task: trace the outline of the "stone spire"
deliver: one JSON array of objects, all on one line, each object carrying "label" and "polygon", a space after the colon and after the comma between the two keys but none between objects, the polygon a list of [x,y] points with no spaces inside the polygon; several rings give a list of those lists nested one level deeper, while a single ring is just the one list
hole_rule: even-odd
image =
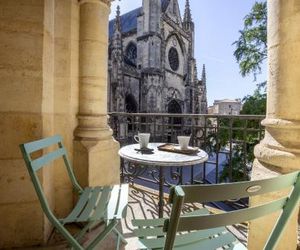
[{"label": "stone spire", "polygon": [[203,64],[202,75],[202,85],[205,85],[206,87],[206,69],[205,64]]},{"label": "stone spire", "polygon": [[187,23],[192,22],[192,17],[191,13],[189,0],[186,0],[185,9],[184,18],[183,22],[184,20],[184,23]]},{"label": "stone spire", "polygon": [[201,92],[200,89],[198,77],[197,66],[196,60],[194,60],[193,73],[193,94],[194,102],[193,113],[198,114],[200,113],[200,105],[199,100]]},{"label": "stone spire", "polygon": [[191,12],[189,0],[186,0],[185,11],[183,21],[183,28],[190,33],[193,33],[194,31],[194,21],[193,23]]},{"label": "stone spire", "polygon": [[198,82],[198,73],[197,64],[195,61],[194,66],[194,85],[196,86]]},{"label": "stone spire", "polygon": [[122,36],[121,27],[120,9],[120,6],[117,6],[116,18],[115,19],[114,26],[114,30],[113,34],[112,41],[113,48],[118,48],[122,46],[122,39],[121,34]]},{"label": "stone spire", "polygon": [[116,28],[116,27],[120,27],[120,7],[118,4],[116,14],[115,25],[115,30]]},{"label": "stone spire", "polygon": [[202,98],[201,105],[201,113],[203,113],[207,114],[208,112],[207,94],[206,77],[206,69],[205,64],[203,64],[202,77],[202,84],[201,89],[202,87],[201,92],[202,93],[201,100]]},{"label": "stone spire", "polygon": [[112,106],[112,111],[116,111],[119,112],[124,111],[124,107],[125,108],[123,98],[119,98],[124,96],[124,92],[123,69],[123,51],[122,36],[122,32],[120,12],[120,8],[118,5],[114,25],[114,30],[111,43],[111,59],[110,64],[111,76],[110,83],[112,98],[111,102]]},{"label": "stone spire", "polygon": [[194,58],[194,45],[195,41],[194,36],[195,38],[194,25],[194,21],[193,23],[191,12],[189,0],[186,0],[185,11],[182,26],[183,24],[183,29],[186,31],[190,38],[192,50],[191,48],[191,57]]}]

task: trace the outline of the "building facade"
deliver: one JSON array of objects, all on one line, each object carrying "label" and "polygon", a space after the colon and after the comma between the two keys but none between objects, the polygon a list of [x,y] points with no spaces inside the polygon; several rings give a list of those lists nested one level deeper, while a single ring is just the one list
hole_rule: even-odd
[{"label": "building facade", "polygon": [[116,18],[109,23],[109,81],[108,102],[109,110],[113,112],[178,113],[207,113],[206,82],[205,65],[203,68],[201,80],[198,79],[196,61],[194,55],[195,40],[194,25],[188,0],[186,2],[184,17],[182,18],[177,0],[143,0],[143,6],[120,16],[120,11],[118,7]]},{"label": "building facade", "polygon": [[209,107],[208,109],[208,113],[210,114],[229,115],[239,115],[241,110],[242,110],[242,103],[241,99],[229,100],[231,99],[226,99],[222,100],[216,100],[214,101],[214,105]]}]

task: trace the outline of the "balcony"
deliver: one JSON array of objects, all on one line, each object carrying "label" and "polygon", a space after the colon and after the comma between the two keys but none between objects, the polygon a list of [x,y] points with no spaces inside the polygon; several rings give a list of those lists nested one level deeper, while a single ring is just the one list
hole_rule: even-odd
[{"label": "balcony", "polygon": [[[248,180],[251,172],[252,163],[254,158],[253,147],[264,137],[264,128],[260,125],[264,116],[240,116],[175,114],[154,114],[110,113],[110,125],[113,129],[115,139],[119,141],[122,146],[135,143],[133,137],[138,131],[151,133],[151,142],[160,142],[177,143],[177,135],[191,135],[191,145],[199,147],[209,153],[209,160],[202,164],[189,167],[172,167],[164,168],[164,202],[167,203],[169,187],[173,185],[203,183],[215,183]],[[153,167],[132,165],[123,160],[120,167],[121,181],[130,184],[129,202],[127,210],[127,216],[122,222],[120,226],[128,243],[123,249],[138,249],[138,241],[133,232],[132,219],[147,219],[158,218],[158,186],[159,180],[157,168]],[[223,203],[194,204],[185,208],[185,213],[205,205],[212,213],[219,213],[223,210],[230,211],[248,206],[248,200],[236,200],[231,202]],[[45,249],[67,249],[66,243],[59,234],[53,231]],[[243,244],[247,245],[248,224],[244,223],[229,228]],[[114,249],[116,240],[111,234],[97,249]],[[164,216],[169,216],[171,209],[169,205],[164,205]],[[103,228],[100,226],[91,231],[88,237],[92,238],[95,233]],[[80,225],[71,225],[72,230],[77,231]]]},{"label": "balcony", "polygon": [[[134,216],[157,217],[157,169],[146,167],[140,173],[138,167],[124,162],[120,163],[118,155],[119,145],[112,137],[112,132],[107,123],[107,82],[108,20],[111,0],[82,0],[56,1],[42,0],[20,1],[0,1],[1,22],[0,35],[0,68],[1,88],[0,133],[1,137],[0,154],[0,249],[18,248],[23,249],[60,243],[60,237],[53,232],[53,228],[43,213],[18,146],[19,144],[59,134],[64,138],[64,143],[80,183],[84,186],[107,185],[118,183],[120,179],[131,184],[129,213],[122,225],[127,238],[135,240],[130,232],[131,226],[127,225]],[[201,182],[210,183],[229,182],[249,179],[249,175],[255,179],[264,179],[268,174],[277,175],[298,170],[300,165],[300,118],[299,109],[300,81],[299,66],[300,62],[299,1],[278,1],[268,0],[268,55],[269,59],[268,90],[268,110],[262,126],[260,122],[264,117],[250,116],[228,116],[148,114],[110,114],[110,124],[113,129],[114,136],[122,146],[133,142],[132,137],[138,131],[151,133],[153,141],[176,142],[176,135],[187,134],[192,135],[191,144],[202,148],[210,154],[210,160],[204,164],[186,168],[170,168],[165,170],[167,177],[164,188],[167,199],[169,185]],[[67,173],[62,171],[60,162],[56,162],[39,173],[52,209],[60,218],[72,211],[74,205],[72,185],[68,181]],[[249,232],[250,249],[260,249],[268,233],[265,229],[271,227],[277,217],[272,215],[260,221],[252,223]],[[281,241],[279,249],[295,250],[297,242],[296,233],[298,213],[294,215]],[[247,199],[228,203],[206,204],[213,209],[235,209],[248,205]],[[246,238],[243,230],[238,230],[237,235],[242,239]],[[250,199],[253,204],[258,204],[261,200]],[[166,206],[166,214],[170,209]],[[77,230],[77,225],[72,229]]]},{"label": "balcony", "polygon": [[[201,181],[209,183],[229,182],[241,180],[248,180],[254,158],[253,152],[254,146],[264,137],[264,128],[260,125],[265,116],[250,116],[246,115],[232,116],[219,115],[167,114],[141,114],[119,113],[110,113],[110,124],[113,130],[115,139],[119,141],[122,146],[129,144],[135,143],[133,136],[139,132],[143,132],[151,133],[150,142],[177,143],[177,136],[182,135],[191,135],[190,145],[198,147],[206,151],[210,155],[209,160],[200,167],[196,166],[192,170],[192,176],[187,177],[188,173],[181,169],[175,173],[170,169],[170,180],[174,180],[173,184],[195,183]],[[149,179],[143,174],[135,178],[129,175],[134,169],[122,164],[121,171],[121,180],[132,181],[132,178],[147,182]]]}]

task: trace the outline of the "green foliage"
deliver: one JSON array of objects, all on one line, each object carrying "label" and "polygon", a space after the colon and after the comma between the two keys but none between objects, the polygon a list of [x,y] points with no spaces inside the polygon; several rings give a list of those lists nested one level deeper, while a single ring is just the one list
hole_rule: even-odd
[{"label": "green foliage", "polygon": [[[248,174],[252,167],[252,163],[254,159],[254,147],[259,141],[262,136],[260,132],[260,121],[255,119],[251,120],[238,119],[221,121],[221,129],[217,132],[220,137],[220,148],[228,147],[228,143],[232,149],[232,155],[228,157],[227,161],[224,165],[224,169],[220,177],[220,181],[239,181],[248,179]],[[245,77],[250,74],[253,74],[255,79],[257,74],[261,72],[261,67],[267,56],[267,2],[255,2],[250,12],[244,19],[244,28],[240,32],[240,36],[238,40],[233,43],[236,47],[234,55],[239,65],[241,75]],[[266,115],[266,82],[258,85],[253,95],[244,96],[243,102],[242,115]]]},{"label": "green foliage", "polygon": [[206,137],[207,141],[205,151],[209,152],[210,156],[215,156],[215,154],[226,154],[226,160],[223,164],[223,170],[219,177],[219,181],[224,182],[233,182],[247,180],[249,179],[249,173],[252,167],[252,164],[254,160],[254,148],[259,142],[263,136],[263,131],[261,128],[260,123],[263,117],[231,116],[225,116],[227,117],[212,118],[207,126],[208,132]]},{"label": "green foliage", "polygon": [[262,86],[261,84],[255,91],[253,95],[249,95],[243,98],[243,107],[241,111],[241,114],[250,115],[265,115],[266,113],[266,98],[267,98],[265,90],[261,90]]},{"label": "green foliage", "polygon": [[233,43],[236,47],[236,50],[234,51],[234,55],[238,63],[240,68],[240,72],[242,76],[246,76],[252,73],[256,79],[257,73],[261,73],[261,66],[264,61],[267,57],[267,4],[264,0],[263,2],[256,2],[252,8],[250,12],[244,19],[244,29],[239,31],[240,35],[239,39]]},{"label": "green foliage", "polygon": [[[220,181],[226,181],[232,175],[231,181],[239,181],[248,179],[248,172],[251,170],[254,159],[254,154],[253,154],[255,145],[259,143],[259,141],[262,136],[259,131],[260,129],[260,120],[252,120],[250,119],[244,120],[236,118],[231,121],[222,120],[222,124],[223,130],[220,130],[219,135],[222,139],[220,139],[221,147],[226,146],[230,140],[233,142],[232,147],[232,156],[227,161],[224,166],[224,169],[220,177]],[[243,100],[243,108],[240,114],[247,115],[266,115],[266,99],[265,84],[259,84],[253,95],[246,96]],[[228,131],[232,126],[232,132]],[[254,132],[249,132],[250,128]]]},{"label": "green foliage", "polygon": [[[223,151],[227,152],[227,159],[224,165],[224,169],[220,177],[220,181],[240,181],[248,179],[254,158],[254,148],[259,142],[263,135],[260,124],[260,119],[256,119],[236,117],[230,118],[219,118],[212,127],[207,136],[209,140],[210,144],[207,151],[217,153]],[[250,12],[244,19],[244,28],[240,32],[240,36],[238,40],[233,43],[236,47],[234,55],[239,64],[241,76],[245,76],[253,74],[255,79],[258,73],[261,73],[261,67],[267,57],[267,3],[264,1],[255,3]],[[253,95],[249,95],[243,98],[243,107],[241,113],[243,115],[266,115],[266,82],[257,85],[257,89],[254,91]],[[228,154],[231,148],[232,154]]]}]

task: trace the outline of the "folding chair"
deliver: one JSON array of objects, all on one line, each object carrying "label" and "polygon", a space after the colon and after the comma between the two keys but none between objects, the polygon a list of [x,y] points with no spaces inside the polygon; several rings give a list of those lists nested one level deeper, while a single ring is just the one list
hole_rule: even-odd
[{"label": "folding chair", "polygon": [[[103,187],[92,187],[82,188],[76,179],[65,149],[63,145],[61,136],[56,135],[52,137],[20,145],[22,153],[36,192],[44,212],[51,223],[64,237],[68,242],[71,247],[77,250],[88,249],[92,249],[110,233],[113,232],[118,236],[117,249],[119,249],[120,241],[126,244],[126,241],[120,232],[116,228],[119,221],[126,215],[126,211],[128,198],[128,185],[115,185],[111,187],[107,186]],[[70,179],[74,189],[78,193],[79,197],[78,201],[74,208],[66,218],[58,219],[51,210],[43,190],[39,179],[36,172],[56,159],[63,159]],[[89,243],[85,249],[80,242],[89,230],[101,222],[105,222],[105,229],[97,234]],[[64,226],[71,223],[81,223],[86,224],[78,234],[73,236]],[[32,154],[38,151],[42,152],[42,156],[33,159]],[[48,153],[44,152],[46,148],[57,146],[55,150]]]},{"label": "folding chair", "polygon": [[[262,217],[277,211],[281,211],[280,215],[264,247],[265,250],[271,250],[275,248],[279,241],[282,233],[290,217],[299,205],[300,193],[300,171],[270,179],[226,184],[207,185],[177,186],[172,188],[170,194],[169,201],[172,205],[171,217],[166,219],[142,220],[134,220],[133,225],[137,227],[135,234],[139,237],[140,249],[189,250],[208,250],[221,248],[226,249],[246,249],[231,232],[228,231],[225,226],[232,225]],[[198,202],[202,203],[244,198],[279,191],[287,188],[291,188],[290,194],[282,198],[252,207],[219,214],[210,214],[207,209],[202,209],[186,214],[182,214],[182,210],[184,203],[191,203]]]}]

